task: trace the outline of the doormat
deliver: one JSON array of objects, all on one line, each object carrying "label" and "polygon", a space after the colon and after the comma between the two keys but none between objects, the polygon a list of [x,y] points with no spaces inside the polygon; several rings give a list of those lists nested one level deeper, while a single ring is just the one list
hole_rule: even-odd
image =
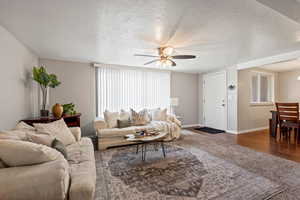
[{"label": "doormat", "polygon": [[196,130],[212,134],[225,133],[225,131],[223,130],[216,129],[208,127],[203,127],[199,128],[195,128],[195,130]]}]

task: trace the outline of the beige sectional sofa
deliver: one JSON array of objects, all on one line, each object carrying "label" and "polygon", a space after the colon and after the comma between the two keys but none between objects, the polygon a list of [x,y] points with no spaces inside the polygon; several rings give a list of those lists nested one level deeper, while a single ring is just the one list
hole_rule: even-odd
[{"label": "beige sectional sofa", "polygon": [[94,199],[96,179],[96,173],[94,151],[92,142],[89,138],[81,137],[81,133],[80,128],[71,128],[71,131],[75,138],[76,142],[67,146],[66,147],[68,155],[68,161],[62,156],[55,160],[48,162],[28,166],[8,167],[4,168],[0,166],[0,200],[65,200],[67,199],[72,200],[90,200]]},{"label": "beige sectional sofa", "polygon": [[138,131],[143,130],[152,129],[154,128],[159,130],[168,132],[168,136],[164,140],[168,141],[179,138],[180,136],[181,126],[181,122],[173,115],[167,115],[167,119],[164,121],[150,121],[147,125],[141,126],[132,126],[124,128],[109,128],[107,122],[103,119],[99,119],[95,120],[94,125],[95,128],[98,136],[98,148],[101,150],[108,149],[106,148],[117,146],[130,144],[134,143],[126,140],[124,136],[128,134],[132,134]]}]

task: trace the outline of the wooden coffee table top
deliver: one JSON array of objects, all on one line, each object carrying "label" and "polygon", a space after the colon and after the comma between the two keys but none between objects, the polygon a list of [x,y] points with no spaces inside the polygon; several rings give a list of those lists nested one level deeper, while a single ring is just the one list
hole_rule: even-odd
[{"label": "wooden coffee table top", "polygon": [[130,137],[126,139],[127,141],[142,142],[152,142],[158,140],[160,140],[167,136],[168,133],[166,132],[159,132],[159,134],[157,135],[152,136],[136,137]]}]

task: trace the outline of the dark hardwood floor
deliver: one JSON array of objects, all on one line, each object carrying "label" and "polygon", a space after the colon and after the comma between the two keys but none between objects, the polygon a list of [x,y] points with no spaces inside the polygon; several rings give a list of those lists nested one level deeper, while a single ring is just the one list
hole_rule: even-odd
[{"label": "dark hardwood floor", "polygon": [[[261,130],[263,131],[258,131],[252,132],[236,135],[225,133],[229,139],[230,138],[238,144],[258,151],[267,153],[284,158],[290,160],[295,161],[300,163],[300,141],[296,141],[294,140],[294,136],[292,133],[290,141],[288,139],[284,138],[279,139],[279,137],[276,139],[269,136],[269,130]],[[200,132],[190,128],[188,129],[191,130],[195,132]]]}]

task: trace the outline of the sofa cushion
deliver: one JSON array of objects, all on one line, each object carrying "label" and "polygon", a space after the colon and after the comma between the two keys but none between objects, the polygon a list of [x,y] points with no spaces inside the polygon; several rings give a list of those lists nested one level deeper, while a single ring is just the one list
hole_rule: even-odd
[{"label": "sofa cushion", "polygon": [[95,164],[94,151],[92,142],[90,138],[83,137],[80,141],[66,147],[68,154],[68,161],[70,165],[70,170],[71,184],[69,194],[69,200],[92,200],[94,196],[96,180],[96,169]]},{"label": "sofa cushion", "polygon": [[133,126],[136,126],[145,125],[150,122],[150,119],[148,113],[146,109],[144,109],[139,112],[137,112],[132,109],[131,110],[131,121]]},{"label": "sofa cushion", "polygon": [[22,131],[17,130],[14,130],[10,131],[4,131],[0,132],[0,139],[18,140],[26,140],[27,138],[26,133]]},{"label": "sofa cushion", "polygon": [[13,167],[16,166],[21,166],[37,164],[55,160],[62,156],[59,152],[51,148],[44,145],[37,144],[30,142],[14,140],[0,140],[0,157],[6,165]]},{"label": "sofa cushion", "polygon": [[17,130],[24,130],[35,131],[35,128],[31,126],[26,123],[21,121],[21,122],[18,123],[14,129]]},{"label": "sofa cushion", "polygon": [[45,145],[51,147],[51,145],[53,141],[55,138],[53,136],[44,134],[34,134],[28,133],[26,134],[27,136],[27,140],[34,143],[39,144]]},{"label": "sofa cushion", "polygon": [[125,121],[126,120],[130,120],[130,112],[124,111],[126,110],[121,109],[121,111],[119,115],[119,120]]},{"label": "sofa cushion", "polygon": [[62,119],[49,123],[38,123],[34,124],[34,126],[37,130],[37,133],[41,133],[50,135],[56,138],[61,141],[64,145],[68,145],[76,142],[75,138],[68,127],[67,126],[63,119]]},{"label": "sofa cushion", "polygon": [[104,117],[105,121],[107,124],[109,128],[116,128],[117,126],[117,121],[119,118],[119,113],[117,112],[109,112],[107,109],[104,113]]},{"label": "sofa cushion", "polygon": [[120,136],[122,137],[128,134],[133,134],[137,131],[135,131],[135,127],[133,126],[125,128],[120,129],[118,128],[105,129],[102,129],[98,130],[98,137],[120,137]]},{"label": "sofa cushion", "polygon": [[138,131],[150,129],[151,129],[155,128],[150,124],[148,124],[144,126],[132,126],[124,128],[120,128],[106,129],[99,129],[98,132],[98,137],[124,137],[125,135],[132,134],[136,133]]},{"label": "sofa cushion", "polygon": [[127,119],[128,120],[117,120],[118,126],[118,128],[126,128],[131,126],[131,121]]},{"label": "sofa cushion", "polygon": [[70,181],[69,174],[69,166],[66,160],[62,157],[63,158],[41,164],[35,165],[16,167],[11,167],[5,168],[0,170],[0,199],[3,200],[66,200]]}]

